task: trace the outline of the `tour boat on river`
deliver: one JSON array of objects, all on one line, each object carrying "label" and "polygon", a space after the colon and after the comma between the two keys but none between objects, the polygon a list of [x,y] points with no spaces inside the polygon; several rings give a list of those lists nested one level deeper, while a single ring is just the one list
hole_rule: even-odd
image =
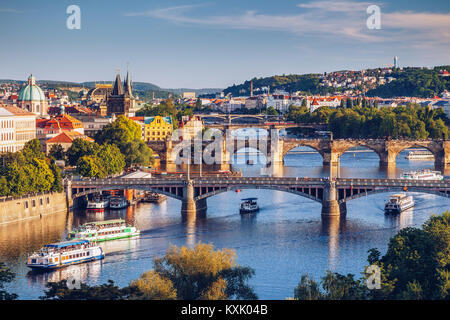
[{"label": "tour boat on river", "polygon": [[412,196],[407,196],[406,194],[402,193],[400,194],[395,194],[390,197],[388,202],[385,205],[385,212],[388,213],[400,213],[414,206],[416,204],[415,203]]},{"label": "tour boat on river", "polygon": [[90,261],[103,259],[104,257],[103,249],[97,245],[87,240],[75,240],[71,241],[68,241],[50,244],[45,245],[38,253],[34,253],[28,257],[27,266],[33,269],[40,270],[44,270],[55,269],[74,264],[77,264]]},{"label": "tour boat on river", "polygon": [[258,199],[256,198],[246,198],[241,200],[244,201],[241,203],[240,210],[240,214],[254,213],[255,212],[259,211],[259,207],[256,201]]},{"label": "tour boat on river", "polygon": [[125,220],[121,219],[116,219],[114,220],[110,220],[86,223],[74,230],[69,233],[68,238],[71,239],[80,239],[99,242],[133,237],[137,236],[141,233],[136,227],[130,226],[126,224]]},{"label": "tour boat on river", "polygon": [[413,151],[409,152],[405,158],[409,160],[434,160],[434,156],[430,151],[426,150],[416,150],[418,151]]},{"label": "tour boat on river", "polygon": [[423,170],[405,172],[402,177],[403,179],[420,180],[443,180],[443,177],[439,171],[434,171],[427,169]]}]

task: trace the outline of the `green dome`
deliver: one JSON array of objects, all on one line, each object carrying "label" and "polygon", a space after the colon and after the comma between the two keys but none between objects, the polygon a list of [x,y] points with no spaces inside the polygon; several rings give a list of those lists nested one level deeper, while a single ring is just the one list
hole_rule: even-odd
[{"label": "green dome", "polygon": [[20,90],[18,96],[18,101],[44,101],[46,100],[45,95],[41,88],[38,87],[35,83],[35,79],[31,74],[28,80],[28,85],[27,85]]}]

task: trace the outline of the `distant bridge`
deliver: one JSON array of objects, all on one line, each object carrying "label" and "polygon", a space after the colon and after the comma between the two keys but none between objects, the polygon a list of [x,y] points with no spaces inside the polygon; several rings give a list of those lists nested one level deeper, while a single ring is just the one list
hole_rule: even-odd
[{"label": "distant bridge", "polygon": [[431,181],[403,179],[342,179],[279,177],[229,177],[219,176],[217,177],[198,177],[187,180],[183,180],[175,178],[163,178],[129,179],[124,178],[102,179],[66,180],[65,185],[66,192],[72,200],[90,194],[113,189],[128,189],[147,190],[163,194],[175,199],[182,201],[181,215],[194,214],[200,212],[206,212],[207,206],[206,199],[220,193],[238,189],[263,189],[276,190],[296,194],[322,204],[322,216],[334,216],[346,213],[346,202],[353,199],[378,193],[404,191],[427,193],[450,198],[450,183],[446,180],[435,180]]}]

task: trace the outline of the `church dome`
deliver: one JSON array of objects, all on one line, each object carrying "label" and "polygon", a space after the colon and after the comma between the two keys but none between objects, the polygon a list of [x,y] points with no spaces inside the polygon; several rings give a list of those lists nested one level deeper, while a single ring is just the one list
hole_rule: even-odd
[{"label": "church dome", "polygon": [[35,79],[31,74],[28,80],[28,84],[19,91],[18,97],[18,101],[45,101],[46,99],[45,95],[43,91],[40,87],[36,85],[35,80]]}]

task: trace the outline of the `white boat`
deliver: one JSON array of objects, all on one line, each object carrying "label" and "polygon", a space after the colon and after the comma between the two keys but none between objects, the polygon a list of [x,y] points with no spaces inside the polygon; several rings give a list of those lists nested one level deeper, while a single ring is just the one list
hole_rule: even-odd
[{"label": "white boat", "polygon": [[130,226],[126,224],[125,220],[121,219],[117,219],[115,220],[110,220],[87,223],[74,230],[69,233],[68,238],[71,239],[76,239],[93,241],[97,241],[99,242],[133,237],[137,236],[141,233],[136,227]]},{"label": "white boat", "polygon": [[424,169],[422,170],[421,170],[405,172],[402,177],[403,179],[418,180],[443,180],[443,177],[439,171],[433,171],[428,169]]},{"label": "white boat", "polygon": [[434,156],[430,151],[426,150],[415,150],[417,151],[413,151],[409,152],[405,158],[409,160],[434,160]]},{"label": "white boat", "polygon": [[391,196],[390,196],[389,200],[385,205],[385,212],[388,213],[400,213],[414,206],[415,204],[412,196],[407,196],[406,194],[402,193],[400,194],[395,194]]},{"label": "white boat", "polygon": [[45,245],[38,253],[34,253],[27,258],[27,266],[33,269],[44,270],[55,269],[67,266],[73,264],[77,264],[90,261],[102,259],[104,258],[103,249],[97,245],[87,240],[75,240],[71,241],[68,241],[50,244]]},{"label": "white boat", "polygon": [[99,196],[97,196],[92,199],[93,200],[88,200],[87,207],[87,209],[96,210],[103,210],[109,206],[109,199],[104,197],[102,198]]},{"label": "white boat", "polygon": [[123,197],[117,196],[112,198],[111,197],[109,204],[110,209],[121,209],[126,208],[129,204],[127,200]]},{"label": "white boat", "polygon": [[258,199],[256,198],[245,198],[247,199],[242,199],[243,202],[241,203],[240,208],[240,214],[254,213],[255,212],[259,211],[259,207],[256,201]]}]

